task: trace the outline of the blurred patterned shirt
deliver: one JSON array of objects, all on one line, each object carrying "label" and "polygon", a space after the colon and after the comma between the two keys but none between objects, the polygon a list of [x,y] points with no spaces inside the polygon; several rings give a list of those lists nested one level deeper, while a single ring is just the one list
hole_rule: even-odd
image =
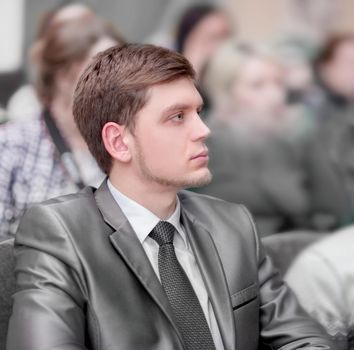
[{"label": "blurred patterned shirt", "polygon": [[296,258],[285,277],[286,281],[294,291],[303,307],[326,328],[327,332],[331,335],[336,343],[338,350],[343,350],[354,349],[354,226],[349,226],[310,246]]},{"label": "blurred patterned shirt", "polygon": [[[71,179],[61,162],[60,157],[42,119],[38,118],[27,122],[15,123],[10,122],[0,126],[0,239],[15,234],[20,219],[26,209],[32,204],[60,195],[72,192],[76,192],[78,189],[76,185]],[[99,179],[103,179],[102,172]]]}]

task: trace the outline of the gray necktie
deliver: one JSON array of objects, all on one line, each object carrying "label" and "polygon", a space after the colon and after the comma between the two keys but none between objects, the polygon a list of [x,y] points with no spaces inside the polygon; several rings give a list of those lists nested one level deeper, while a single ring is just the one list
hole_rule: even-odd
[{"label": "gray necktie", "polygon": [[173,225],[165,221],[160,221],[150,233],[150,237],[154,239],[159,245],[158,262],[159,272],[162,285],[166,293],[173,310],[178,327],[182,335],[187,350],[215,350],[215,346],[204,314],[197,297],[189,280],[177,259],[173,244],[175,229]]}]

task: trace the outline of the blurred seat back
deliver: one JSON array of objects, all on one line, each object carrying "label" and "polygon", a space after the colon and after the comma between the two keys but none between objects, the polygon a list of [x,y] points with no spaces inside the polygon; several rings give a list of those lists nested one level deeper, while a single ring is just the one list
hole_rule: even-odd
[{"label": "blurred seat back", "polygon": [[24,82],[24,71],[21,69],[19,70],[7,72],[0,72],[0,104],[5,108],[9,99],[12,95]]},{"label": "blurred seat back", "polygon": [[10,239],[0,242],[0,349],[5,349],[6,345],[6,337],[9,319],[11,314],[12,308],[12,295],[14,292],[15,285],[14,272],[14,258],[13,251],[14,239]]},{"label": "blurred seat back", "polygon": [[266,237],[262,238],[262,241],[266,251],[271,258],[274,264],[279,270],[283,278],[287,270],[291,264],[298,254],[308,246],[313,243],[322,238],[326,237],[329,233],[321,233],[310,231],[291,231],[293,232],[288,232],[271,235]]}]

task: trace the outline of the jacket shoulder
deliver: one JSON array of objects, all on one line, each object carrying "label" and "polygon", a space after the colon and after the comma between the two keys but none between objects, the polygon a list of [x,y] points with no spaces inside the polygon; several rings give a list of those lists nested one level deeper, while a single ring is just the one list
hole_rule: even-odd
[{"label": "jacket shoulder", "polygon": [[259,245],[259,241],[255,224],[252,216],[246,207],[241,204],[229,202],[212,196],[200,194],[185,190],[179,193],[179,197],[183,210],[189,214],[201,225],[213,235],[214,239],[218,239],[226,242],[230,242],[235,240],[239,242],[240,239],[253,247],[252,250],[256,250],[258,256]]},{"label": "jacket shoulder", "polygon": [[178,193],[178,196],[180,200],[184,202],[195,201],[200,202],[206,204],[208,203],[212,204],[212,203],[217,205],[236,206],[242,206],[242,205],[238,203],[234,203],[223,200],[223,199],[208,195],[204,194],[202,194],[188,190],[183,190]]},{"label": "jacket shoulder", "polygon": [[17,247],[22,246],[44,252],[64,261],[69,265],[77,265],[72,259],[75,255],[72,243],[74,234],[82,235],[86,232],[81,227],[83,223],[89,225],[88,221],[93,220],[97,220],[97,216],[93,215],[93,211],[98,211],[93,197],[94,188],[88,187],[77,193],[66,195],[51,199],[32,206],[26,211],[20,222],[15,238],[15,243]]},{"label": "jacket shoulder", "polygon": [[179,198],[183,207],[188,211],[192,211],[195,216],[204,211],[208,211],[212,210],[216,216],[223,214],[223,215],[227,214],[228,215],[232,214],[239,218],[244,218],[247,220],[252,220],[249,212],[244,205],[237,203],[229,202],[219,198],[208,195],[201,194],[186,190],[179,192]]},{"label": "jacket shoulder", "polygon": [[96,189],[89,186],[76,193],[74,193],[63,195],[46,200],[40,203],[35,204],[28,209],[23,217],[30,216],[36,216],[38,217],[39,213],[52,213],[49,215],[53,215],[59,217],[64,221],[65,221],[71,217],[76,217],[76,220],[78,220],[77,214],[78,216],[80,212],[88,214],[88,210],[92,209],[92,206],[95,206],[94,193]]},{"label": "jacket shoulder", "polygon": [[61,207],[65,208],[65,206],[69,207],[76,206],[80,204],[84,204],[86,202],[94,201],[94,193],[96,190],[96,188],[88,186],[78,192],[74,193],[67,194],[52,198],[35,205],[34,207],[50,207],[55,210]]}]

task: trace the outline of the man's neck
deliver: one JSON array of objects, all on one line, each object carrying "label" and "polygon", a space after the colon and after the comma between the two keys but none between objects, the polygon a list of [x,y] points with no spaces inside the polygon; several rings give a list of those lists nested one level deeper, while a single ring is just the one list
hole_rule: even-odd
[{"label": "man's neck", "polygon": [[152,212],[162,220],[164,220],[171,216],[176,207],[176,201],[177,189],[167,188],[159,184],[141,181],[134,181],[134,177],[128,176],[122,176],[122,174],[118,174],[118,176],[110,175],[109,179],[114,187],[124,195],[133,200]]}]

